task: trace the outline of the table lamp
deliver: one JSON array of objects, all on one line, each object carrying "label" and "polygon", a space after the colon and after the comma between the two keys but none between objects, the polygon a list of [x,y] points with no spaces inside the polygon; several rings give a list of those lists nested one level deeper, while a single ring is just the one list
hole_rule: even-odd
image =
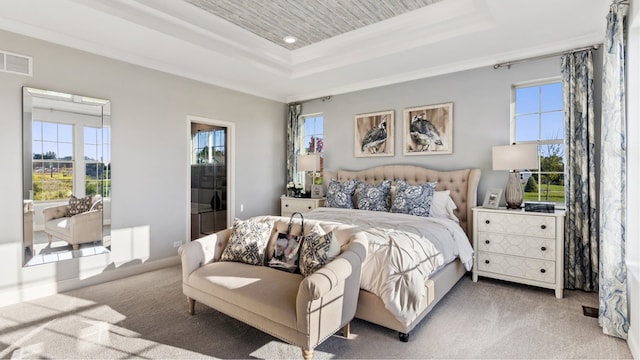
[{"label": "table lamp", "polygon": [[305,155],[298,155],[297,160],[297,170],[300,171],[311,172],[312,178],[311,185],[305,183],[305,193],[308,189],[312,193],[312,197],[314,197],[311,189],[315,181],[317,171],[321,170],[320,153],[310,153]]},{"label": "table lamp", "polygon": [[530,169],[538,169],[538,155],[537,144],[515,144],[503,146],[494,146],[492,149],[492,162],[493,170],[510,170],[508,181],[505,190],[505,200],[508,209],[517,209],[521,207],[523,200],[523,189],[519,174],[519,170]]}]

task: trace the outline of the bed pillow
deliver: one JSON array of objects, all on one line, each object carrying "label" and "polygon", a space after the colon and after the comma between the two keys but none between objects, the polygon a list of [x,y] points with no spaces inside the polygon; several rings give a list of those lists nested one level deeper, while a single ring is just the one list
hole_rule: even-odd
[{"label": "bed pillow", "polygon": [[401,213],[418,216],[422,216],[426,217],[430,216],[430,210],[432,205],[436,184],[436,182],[427,183],[415,185],[411,185],[402,180],[398,180],[396,183],[396,190],[392,206],[390,211],[396,213]]},{"label": "bed pillow", "polygon": [[373,185],[361,182],[356,186],[355,197],[357,208],[363,210],[388,212],[390,208],[390,202],[391,180],[386,180],[378,184]]},{"label": "bed pillow", "polygon": [[357,179],[353,179],[342,182],[332,179],[328,185],[325,204],[326,207],[341,208],[353,209],[354,205],[353,198],[356,187],[359,182]]},{"label": "bed pillow", "polygon": [[304,237],[301,247],[300,254],[299,263],[300,273],[306,277],[310,275],[335,258],[340,254],[340,245],[332,231],[326,234],[318,225],[316,230],[315,226],[310,234]]},{"label": "bed pillow", "polygon": [[221,261],[230,261],[241,262],[253,265],[263,265],[266,248],[274,225],[274,221],[256,221],[248,220],[244,221],[236,218],[234,221],[231,234],[227,244],[221,256]]},{"label": "bed pillow", "polygon": [[430,211],[430,216],[434,217],[443,218],[447,218],[459,223],[459,220],[453,211],[458,208],[455,203],[450,196],[450,190],[445,190],[443,191],[435,191]]}]

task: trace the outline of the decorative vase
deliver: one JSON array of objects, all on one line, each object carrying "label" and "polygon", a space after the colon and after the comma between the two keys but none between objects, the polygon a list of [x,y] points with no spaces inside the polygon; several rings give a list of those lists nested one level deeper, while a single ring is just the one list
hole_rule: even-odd
[{"label": "decorative vase", "polygon": [[523,190],[522,185],[520,181],[519,173],[515,171],[509,173],[509,177],[505,191],[505,199],[508,209],[519,209],[523,201]]}]

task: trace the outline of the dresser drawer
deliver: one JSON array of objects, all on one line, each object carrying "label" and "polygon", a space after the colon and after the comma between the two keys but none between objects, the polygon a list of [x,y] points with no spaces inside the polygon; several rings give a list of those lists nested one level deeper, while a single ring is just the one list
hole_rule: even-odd
[{"label": "dresser drawer", "polygon": [[533,280],[552,284],[556,283],[555,262],[553,261],[534,259],[479,251],[477,264],[478,270],[498,274],[516,277],[524,279]]},{"label": "dresser drawer", "polygon": [[555,239],[551,238],[543,238],[527,236],[485,232],[478,232],[478,239],[477,250],[504,254],[509,255],[522,256],[532,258],[555,261],[556,254],[555,245]]},{"label": "dresser drawer", "polygon": [[289,216],[295,212],[300,212],[302,213],[307,212],[318,207],[324,206],[324,199],[301,198],[297,198],[283,197],[281,200],[281,216]]},{"label": "dresser drawer", "polygon": [[556,231],[555,216],[521,215],[523,214],[514,215],[507,213],[480,212],[476,214],[477,217],[478,231],[482,232],[505,233],[515,235],[524,235],[537,237],[556,238]]}]

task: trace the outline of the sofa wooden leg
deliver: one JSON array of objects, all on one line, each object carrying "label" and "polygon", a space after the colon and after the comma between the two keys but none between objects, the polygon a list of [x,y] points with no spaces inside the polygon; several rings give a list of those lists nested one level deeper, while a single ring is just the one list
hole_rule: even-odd
[{"label": "sofa wooden leg", "polygon": [[350,322],[343,327],[343,336],[348,339],[350,336]]},{"label": "sofa wooden leg", "polygon": [[51,234],[47,234],[48,240],[49,245],[51,245],[52,240],[52,236]]},{"label": "sofa wooden leg", "polygon": [[303,359],[308,360],[312,360],[313,358],[313,351],[312,349],[308,350],[306,349],[302,349],[302,351]]},{"label": "sofa wooden leg", "polygon": [[190,315],[194,315],[195,313],[195,299],[193,299],[189,297],[187,297],[188,307],[188,311]]},{"label": "sofa wooden leg", "polygon": [[78,250],[79,248],[79,244],[73,244],[72,246],[73,250]]}]

